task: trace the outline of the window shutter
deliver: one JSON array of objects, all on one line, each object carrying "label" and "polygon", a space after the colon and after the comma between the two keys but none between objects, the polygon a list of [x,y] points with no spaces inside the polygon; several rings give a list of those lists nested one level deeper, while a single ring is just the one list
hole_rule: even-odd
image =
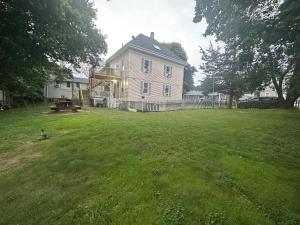
[{"label": "window shutter", "polygon": [[171,96],[172,88],[171,90],[171,85],[169,85],[169,96]]},{"label": "window shutter", "polygon": [[170,76],[171,78],[173,73],[172,72],[172,67],[170,67]]},{"label": "window shutter", "polygon": [[152,61],[149,61],[149,72],[152,73]]},{"label": "window shutter", "polygon": [[151,95],[151,83],[148,83],[148,94]]},{"label": "window shutter", "polygon": [[140,91],[141,95],[143,95],[144,83],[144,81],[141,81],[140,84]]},{"label": "window shutter", "polygon": [[166,71],[167,73],[167,68],[165,64],[164,67],[164,76],[167,76]]},{"label": "window shutter", "polygon": [[165,96],[165,85],[163,85],[163,92],[162,90],[163,94],[162,92],[163,96]]},{"label": "window shutter", "polygon": [[141,63],[141,71],[144,72],[144,58],[142,58]]}]

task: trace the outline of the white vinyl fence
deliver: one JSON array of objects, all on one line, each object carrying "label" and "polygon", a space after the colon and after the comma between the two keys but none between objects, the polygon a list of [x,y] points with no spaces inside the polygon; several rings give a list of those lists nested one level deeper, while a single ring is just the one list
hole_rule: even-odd
[{"label": "white vinyl fence", "polygon": [[203,100],[199,100],[197,101],[178,101],[158,102],[136,101],[122,101],[120,104],[119,108],[122,109],[126,110],[126,109],[139,111],[142,112],[152,112],[169,111],[185,109],[203,109],[222,108],[226,108],[227,106],[227,101],[222,100],[222,101]]}]

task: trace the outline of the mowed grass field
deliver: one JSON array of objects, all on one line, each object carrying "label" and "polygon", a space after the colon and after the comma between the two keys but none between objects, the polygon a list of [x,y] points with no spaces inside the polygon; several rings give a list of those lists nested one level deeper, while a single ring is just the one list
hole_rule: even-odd
[{"label": "mowed grass field", "polygon": [[[0,225],[24,225],[135,225],[177,225],[181,224],[192,225],[230,224],[237,225],[300,225],[300,111],[270,110],[196,110],[158,113],[136,113],[113,110],[90,109],[77,113],[48,113],[48,108],[39,107],[0,113]],[[37,141],[41,127],[45,129],[50,138],[44,141]]]}]

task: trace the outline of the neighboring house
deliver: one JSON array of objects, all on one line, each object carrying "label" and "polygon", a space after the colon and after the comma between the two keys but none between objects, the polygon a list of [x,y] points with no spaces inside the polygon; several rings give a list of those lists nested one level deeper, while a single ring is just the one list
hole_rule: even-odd
[{"label": "neighboring house", "polygon": [[227,101],[229,100],[229,96],[225,94],[216,92],[212,93],[209,93],[207,97],[205,98],[208,99],[214,99],[214,101]]},{"label": "neighboring house", "polygon": [[197,91],[193,90],[194,91],[190,91],[185,94],[184,93],[183,99],[186,101],[196,101],[204,99],[205,96],[204,95],[201,91]]},{"label": "neighboring house", "polygon": [[87,78],[79,78],[75,77],[72,79],[66,79],[62,82],[58,81],[55,76],[50,76],[50,78],[47,84],[45,85],[44,90],[44,97],[49,99],[62,98],[66,98],[70,99],[75,98],[79,98],[79,91],[82,90],[87,90],[88,88],[89,82]]},{"label": "neighboring house", "polygon": [[243,101],[255,98],[255,94],[252,93],[252,94],[247,93],[245,94],[238,99],[239,101]]},{"label": "neighboring house", "polygon": [[[154,34],[153,31],[149,37],[141,34],[134,38],[120,49],[107,60],[107,68],[114,70],[114,78],[106,79],[106,86],[110,81],[111,85],[108,89],[114,92],[110,96],[114,98],[118,101],[130,101],[139,102],[143,101],[152,102],[182,101],[183,78],[184,72],[184,67],[186,63],[163,45],[154,39]],[[99,94],[101,88],[97,87],[99,90],[91,93],[97,93],[92,98],[97,97],[101,97]],[[102,75],[99,75],[98,81],[100,80]],[[102,77],[105,81],[105,74]]]},{"label": "neighboring house", "polygon": [[260,93],[260,97],[278,97],[278,95],[274,87],[272,86],[274,85],[270,85],[266,87],[261,91],[260,91],[259,95]]},{"label": "neighboring house", "polygon": [[[260,91],[257,93],[247,93],[240,97],[239,100],[241,101],[254,98],[257,97],[278,97],[278,95],[273,85],[271,84],[265,87]],[[284,96],[285,98],[285,93]]]},{"label": "neighboring house", "polygon": [[226,101],[228,96],[221,93],[216,92],[214,93],[209,93],[208,95],[204,95],[201,91],[188,91],[184,96],[184,100],[187,101],[191,101],[206,100],[210,100],[214,99],[214,101]]}]

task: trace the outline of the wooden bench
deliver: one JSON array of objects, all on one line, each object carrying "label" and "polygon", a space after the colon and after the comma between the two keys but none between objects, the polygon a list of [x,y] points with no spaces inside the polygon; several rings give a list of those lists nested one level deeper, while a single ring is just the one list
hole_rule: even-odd
[{"label": "wooden bench", "polygon": [[81,106],[77,105],[74,105],[72,101],[73,100],[67,99],[61,98],[63,99],[57,99],[55,103],[50,108],[51,110],[56,112],[63,111],[71,111],[76,112],[81,109]]}]

